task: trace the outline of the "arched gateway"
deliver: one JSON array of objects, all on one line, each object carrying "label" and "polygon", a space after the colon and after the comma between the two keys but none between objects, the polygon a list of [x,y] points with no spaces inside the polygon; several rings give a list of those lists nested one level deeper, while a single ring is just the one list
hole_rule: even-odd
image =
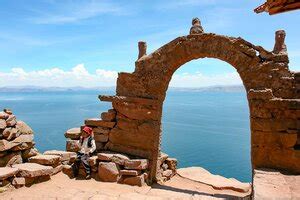
[{"label": "arched gateway", "polygon": [[160,150],[162,109],[168,86],[173,74],[179,67],[192,60],[209,57],[222,60],[232,65],[240,75],[246,90],[250,110],[251,132],[251,148],[252,168],[258,168],[263,167],[287,170],[294,173],[300,173],[300,90],[300,73],[294,73],[288,70],[288,58],[283,39],[278,36],[285,32],[281,31],[277,33],[276,45],[274,51],[270,52],[259,46],[254,45],[240,38],[229,37],[208,33],[198,33],[177,38],[149,55],[145,55],[145,43],[140,43],[139,46],[141,51],[133,73],[119,73],[116,91],[116,96],[99,96],[100,100],[112,102],[113,107],[117,112],[117,120],[116,125],[109,134],[108,150],[116,151],[150,159],[150,180],[157,180],[161,178],[160,170],[161,160]]}]

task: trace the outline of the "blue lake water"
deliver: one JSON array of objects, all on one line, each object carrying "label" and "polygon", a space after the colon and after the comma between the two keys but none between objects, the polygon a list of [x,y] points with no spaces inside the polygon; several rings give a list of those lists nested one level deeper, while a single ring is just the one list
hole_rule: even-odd
[{"label": "blue lake water", "polygon": [[[171,156],[177,158],[179,162],[179,167],[198,166],[204,167],[213,173],[220,174],[226,177],[233,177],[243,181],[251,182],[250,143],[250,136],[249,113],[245,92],[208,92],[176,91],[169,91],[164,104],[163,119],[163,127],[162,150]],[[112,108],[110,103],[101,102],[97,99],[98,94],[114,94],[114,91],[89,91],[73,92],[39,92],[0,93],[0,109],[7,107],[12,109],[19,120],[23,120],[32,127],[35,132],[36,147],[42,152],[51,149],[56,149],[65,150],[65,143],[64,132],[69,128],[81,126],[85,118],[98,117],[102,111]]]}]

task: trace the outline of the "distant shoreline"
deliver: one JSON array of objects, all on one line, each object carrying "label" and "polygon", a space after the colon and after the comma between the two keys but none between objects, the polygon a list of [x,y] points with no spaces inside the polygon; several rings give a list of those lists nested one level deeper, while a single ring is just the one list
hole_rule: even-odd
[{"label": "distant shoreline", "polygon": [[[0,87],[0,92],[12,93],[17,92],[70,92],[91,91],[115,91],[115,86],[105,87],[93,87],[89,88],[81,87],[48,87],[26,86],[8,86],[6,87]],[[197,92],[207,92],[211,91],[218,92],[218,91],[223,92],[244,92],[245,90],[243,85],[227,85],[229,86],[221,85],[215,85],[217,86],[197,87],[169,87],[168,91],[178,91],[182,92],[186,91]]]}]

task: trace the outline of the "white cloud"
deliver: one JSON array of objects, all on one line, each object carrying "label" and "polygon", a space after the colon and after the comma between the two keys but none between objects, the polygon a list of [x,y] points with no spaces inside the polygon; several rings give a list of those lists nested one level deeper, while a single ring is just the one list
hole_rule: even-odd
[{"label": "white cloud", "polygon": [[203,87],[219,85],[238,85],[242,84],[241,78],[237,72],[228,73],[213,75],[203,75],[202,73],[198,72],[194,74],[187,73],[179,74],[174,74],[170,83],[171,88],[172,87]]},{"label": "white cloud", "polygon": [[69,71],[66,71],[59,68],[54,68],[42,70],[32,71],[26,71],[22,68],[12,68],[10,72],[0,72],[0,86],[25,86],[30,85],[34,86],[51,87],[72,87],[76,86],[87,87],[97,87],[114,86],[117,78],[118,72],[114,71],[101,69],[97,69],[95,73],[89,73],[82,63],[73,68]]},{"label": "white cloud", "polygon": [[[41,70],[31,71],[27,71],[22,68],[12,68],[10,72],[0,72],[0,87],[9,86],[25,86],[32,85],[30,86],[53,87],[74,87],[78,86],[83,87],[100,87],[115,86],[118,73],[117,71],[101,69],[96,69],[94,73],[90,73],[85,67],[84,64],[79,64],[68,71],[58,68],[54,68]],[[217,85],[234,85],[241,84],[241,80],[239,76],[236,72],[232,73],[227,73],[215,75],[204,75],[199,72],[193,74],[189,73],[175,74],[173,75],[172,80],[170,84],[171,87],[203,87]]]},{"label": "white cloud", "polygon": [[121,7],[108,1],[85,0],[80,2],[72,2],[74,1],[65,2],[55,1],[48,5],[53,11],[49,13],[49,11],[43,12],[37,9],[30,9],[40,14],[38,16],[31,19],[32,22],[38,24],[61,24],[72,23],[106,14],[124,14],[125,12]]}]

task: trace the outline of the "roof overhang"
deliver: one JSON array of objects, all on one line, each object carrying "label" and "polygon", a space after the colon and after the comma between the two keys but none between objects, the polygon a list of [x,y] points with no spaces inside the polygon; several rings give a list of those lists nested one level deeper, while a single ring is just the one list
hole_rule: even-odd
[{"label": "roof overhang", "polygon": [[255,9],[254,8],[254,12],[259,13],[264,12],[268,12],[270,15],[277,14],[281,13],[298,9],[300,9],[300,0],[267,0],[267,2],[266,2]]}]

